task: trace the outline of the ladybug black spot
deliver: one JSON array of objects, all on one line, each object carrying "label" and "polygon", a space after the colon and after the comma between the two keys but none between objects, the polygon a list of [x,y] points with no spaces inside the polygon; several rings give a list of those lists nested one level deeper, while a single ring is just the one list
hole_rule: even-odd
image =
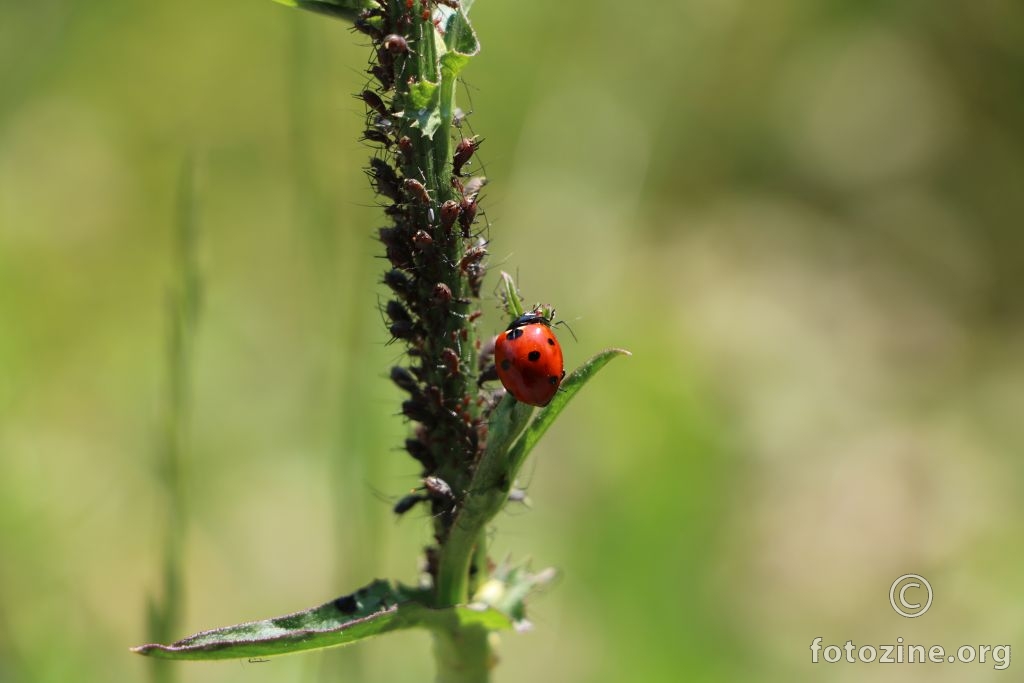
[{"label": "ladybug black spot", "polygon": [[552,386],[557,385],[559,381],[558,377],[552,375],[553,376],[550,376],[548,381]]},{"label": "ladybug black spot", "polygon": [[335,607],[342,613],[347,615],[354,613],[358,610],[358,603],[353,595],[349,595],[337,598],[334,602]]},{"label": "ladybug black spot", "polygon": [[520,328],[514,328],[507,333],[506,338],[509,340],[515,340],[523,335],[523,330]]},{"label": "ladybug black spot", "polygon": [[503,359],[501,363],[501,365],[502,369],[506,371],[510,369],[511,367],[511,361],[508,359]]},{"label": "ladybug black spot", "polygon": [[528,353],[528,361],[535,362],[539,360],[541,355],[539,351],[533,350]]},{"label": "ladybug black spot", "polygon": [[549,337],[548,339],[547,337],[547,343],[552,346],[556,345],[555,344],[555,342],[553,338]]}]

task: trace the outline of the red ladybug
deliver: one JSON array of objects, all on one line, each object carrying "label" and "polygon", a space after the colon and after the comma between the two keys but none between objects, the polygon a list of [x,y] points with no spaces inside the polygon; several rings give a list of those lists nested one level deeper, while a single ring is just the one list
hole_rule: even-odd
[{"label": "red ladybug", "polygon": [[543,407],[549,403],[555,394],[565,374],[561,347],[551,328],[551,322],[540,311],[536,310],[524,314],[512,322],[507,329],[496,337],[494,353],[497,374],[504,387],[518,400],[526,404]]}]

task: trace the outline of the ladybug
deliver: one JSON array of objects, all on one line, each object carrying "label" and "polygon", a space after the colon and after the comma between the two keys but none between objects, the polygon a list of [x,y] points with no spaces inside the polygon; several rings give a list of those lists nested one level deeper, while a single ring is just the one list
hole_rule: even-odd
[{"label": "ladybug", "polygon": [[518,400],[529,405],[542,407],[547,405],[554,396],[565,374],[561,347],[551,328],[551,321],[538,309],[518,317],[495,340],[495,363],[498,377],[507,391]]}]

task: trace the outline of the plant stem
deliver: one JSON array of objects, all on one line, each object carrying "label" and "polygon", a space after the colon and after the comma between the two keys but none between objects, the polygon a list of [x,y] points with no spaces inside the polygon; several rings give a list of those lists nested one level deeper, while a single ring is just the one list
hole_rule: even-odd
[{"label": "plant stem", "polygon": [[493,412],[492,425],[508,425],[502,430],[496,428],[490,435],[486,450],[476,467],[462,508],[458,513],[443,547],[437,581],[437,594],[440,605],[457,604],[465,600],[469,581],[469,569],[475,553],[483,552],[477,547],[485,542],[484,533],[486,526],[505,504],[516,473],[509,458],[509,447],[522,432],[533,413],[533,407],[506,397]]},{"label": "plant stem", "polygon": [[435,631],[434,640],[434,650],[437,667],[436,683],[487,683],[490,679],[490,672],[497,661],[491,651],[488,632],[480,626],[471,626],[452,631]]}]

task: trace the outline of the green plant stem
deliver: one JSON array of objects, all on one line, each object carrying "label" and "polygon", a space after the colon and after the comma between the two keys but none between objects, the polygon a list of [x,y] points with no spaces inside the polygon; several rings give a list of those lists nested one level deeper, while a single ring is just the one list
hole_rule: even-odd
[{"label": "green plant stem", "polygon": [[454,630],[443,630],[435,631],[434,640],[434,650],[437,667],[436,683],[487,683],[490,679],[490,672],[494,665],[495,659],[491,651],[488,631],[479,625],[475,625]]},{"label": "green plant stem", "polygon": [[525,428],[533,412],[533,407],[514,400],[511,396],[506,396],[494,411],[491,422],[493,429],[483,456],[475,469],[462,509],[458,512],[446,541],[442,546],[436,591],[438,603],[442,605],[460,604],[467,599],[470,565],[475,553],[484,553],[478,547],[485,542],[485,527],[507,502],[508,494],[517,471],[509,457],[510,446]]}]

